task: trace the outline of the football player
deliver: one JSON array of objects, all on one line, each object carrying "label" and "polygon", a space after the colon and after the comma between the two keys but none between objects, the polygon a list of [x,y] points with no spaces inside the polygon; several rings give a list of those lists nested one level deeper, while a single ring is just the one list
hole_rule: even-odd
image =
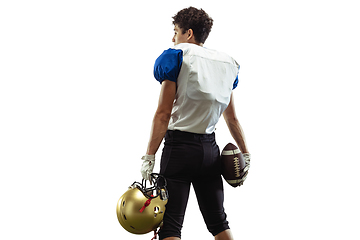
[{"label": "football player", "polygon": [[223,206],[224,197],[219,147],[216,143],[214,129],[222,114],[230,131],[239,148],[249,163],[250,157],[243,131],[235,113],[235,106],[232,91],[238,86],[238,73],[240,66],[234,59],[226,54],[207,48],[203,46],[212,28],[213,20],[203,9],[189,7],[180,11],[173,17],[174,31],[174,47],[166,50],[157,58],[154,68],[154,76],[161,84],[161,90],[157,109],[154,116],[146,155],[142,157],[143,163],[141,169],[142,177],[149,180],[155,163],[155,155],[164,137],[165,139],[160,165],[160,173],[167,179],[169,198],[166,208],[163,227],[159,232],[160,239],[177,240],[181,238],[181,231],[191,183],[194,189],[200,209],[209,232],[218,240],[230,240],[232,236]]}]

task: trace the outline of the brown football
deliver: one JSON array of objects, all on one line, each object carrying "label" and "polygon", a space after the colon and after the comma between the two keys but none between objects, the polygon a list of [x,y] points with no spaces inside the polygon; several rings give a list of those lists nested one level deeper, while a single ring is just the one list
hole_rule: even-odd
[{"label": "brown football", "polygon": [[241,170],[245,168],[245,162],[243,158],[242,154],[238,148],[238,147],[231,143],[228,143],[224,148],[221,154],[222,174],[227,183],[233,187],[237,187],[240,183],[240,179],[242,178],[244,174]]}]

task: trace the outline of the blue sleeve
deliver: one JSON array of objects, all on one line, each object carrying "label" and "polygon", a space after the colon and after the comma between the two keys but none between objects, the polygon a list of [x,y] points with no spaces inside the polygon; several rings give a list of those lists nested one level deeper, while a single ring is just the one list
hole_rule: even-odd
[{"label": "blue sleeve", "polygon": [[[235,80],[233,84],[233,89],[231,90],[234,90],[238,85],[238,75],[237,75]],[[240,67],[239,65],[239,69],[240,71]]]},{"label": "blue sleeve", "polygon": [[177,79],[181,68],[183,57],[183,51],[179,49],[169,49],[167,50],[166,50],[159,56],[155,62],[154,69],[154,75],[155,79],[161,83],[165,80],[169,80],[177,83]]}]

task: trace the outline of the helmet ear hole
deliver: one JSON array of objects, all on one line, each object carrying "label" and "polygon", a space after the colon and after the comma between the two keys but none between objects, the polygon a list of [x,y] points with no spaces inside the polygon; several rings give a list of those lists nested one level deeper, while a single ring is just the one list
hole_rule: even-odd
[{"label": "helmet ear hole", "polygon": [[157,205],[155,208],[154,206],[154,212],[157,213],[158,213],[160,209]]},{"label": "helmet ear hole", "polygon": [[127,219],[125,215],[124,214],[123,216],[126,221]]},{"label": "helmet ear hole", "polygon": [[125,206],[125,202],[124,200],[122,206],[123,204],[123,208]]}]

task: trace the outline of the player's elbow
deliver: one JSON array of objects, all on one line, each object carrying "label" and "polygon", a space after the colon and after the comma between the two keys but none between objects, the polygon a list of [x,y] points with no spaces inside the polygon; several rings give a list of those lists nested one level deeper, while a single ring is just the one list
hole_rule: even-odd
[{"label": "player's elbow", "polygon": [[233,123],[237,123],[239,122],[237,116],[234,114],[228,114],[224,113],[223,115],[225,120],[228,124],[231,123],[229,124]]},{"label": "player's elbow", "polygon": [[169,112],[161,111],[157,111],[155,114],[155,119],[160,122],[162,123],[166,123],[166,125],[169,121],[171,116],[171,113]]}]

